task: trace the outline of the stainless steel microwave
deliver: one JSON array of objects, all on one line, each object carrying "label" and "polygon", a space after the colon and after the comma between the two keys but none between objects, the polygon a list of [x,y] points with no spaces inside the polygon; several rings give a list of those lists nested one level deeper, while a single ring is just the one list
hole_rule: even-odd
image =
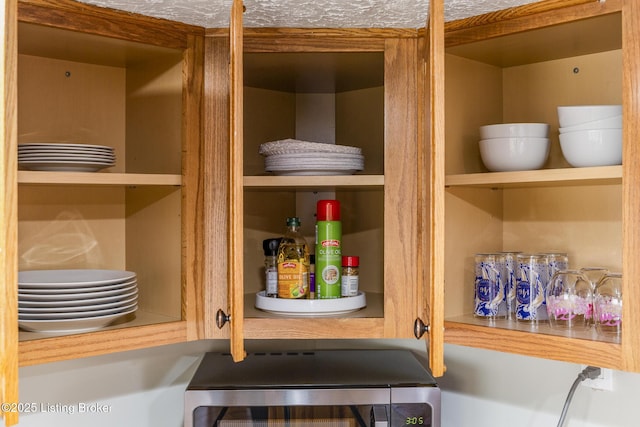
[{"label": "stainless steel microwave", "polygon": [[441,393],[434,378],[413,353],[407,350],[325,350],[273,353],[251,353],[241,362],[235,363],[229,354],[207,353],[195,373],[185,392],[184,427],[264,427],[270,426],[295,427],[299,426],[390,427],[440,427]]}]

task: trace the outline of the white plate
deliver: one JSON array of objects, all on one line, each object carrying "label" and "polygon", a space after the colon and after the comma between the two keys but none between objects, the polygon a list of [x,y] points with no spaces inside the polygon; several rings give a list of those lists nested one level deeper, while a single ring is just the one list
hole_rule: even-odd
[{"label": "white plate", "polygon": [[90,300],[81,301],[81,300],[71,301],[72,305],[65,302],[58,302],[48,305],[31,306],[19,303],[18,313],[21,314],[58,313],[77,312],[93,310],[112,309],[112,308],[125,307],[137,301],[138,298],[137,291],[125,296],[123,296],[118,299],[111,302],[105,302],[98,300],[98,302],[90,302]]},{"label": "white plate", "polygon": [[19,326],[24,330],[36,332],[51,333],[76,333],[94,331],[107,326],[119,318],[134,312],[138,308],[136,307],[120,313],[81,319],[47,320],[19,320]]},{"label": "white plate", "polygon": [[126,282],[136,278],[136,272],[117,270],[91,269],[61,269],[59,270],[27,270],[18,272],[18,283],[19,287],[60,287],[64,288],[77,287],[90,287],[114,284]]},{"label": "white plate", "polygon": [[273,160],[316,160],[320,159],[325,160],[363,160],[365,155],[359,154],[337,153],[316,153],[312,152],[310,153],[299,153],[277,154],[269,155],[264,159]]},{"label": "white plate", "polygon": [[353,162],[311,162],[305,163],[301,162],[271,163],[265,163],[265,170],[281,170],[304,169],[363,169],[365,163],[359,162]]},{"label": "white plate", "polygon": [[[28,293],[33,290],[31,289],[25,292],[18,292],[18,301],[28,302],[39,301],[46,301],[50,302],[59,301],[72,301],[76,300],[80,301],[84,301],[88,299],[108,297],[120,297],[138,288],[135,282],[124,287],[117,287],[112,289],[100,291],[93,291],[97,288],[87,288],[90,290],[86,292],[79,292],[81,290],[77,289],[69,290],[65,293],[58,289],[51,290],[33,289],[34,293]],[[72,290],[79,293],[71,293]]]},{"label": "white plate", "polygon": [[255,304],[256,308],[272,313],[291,316],[329,316],[345,314],[358,310],[366,306],[366,296],[364,292],[359,292],[355,297],[345,297],[333,299],[297,299],[275,298],[265,296],[265,291],[261,291],[256,294],[256,299]]},{"label": "white plate", "polygon": [[45,143],[22,143],[18,144],[18,150],[31,149],[46,149],[63,150],[70,149],[77,150],[75,149],[95,150],[110,151],[114,151],[114,148],[109,146],[88,144],[59,143],[51,142]]},{"label": "white plate", "polygon": [[285,175],[300,176],[317,176],[340,175],[350,175],[354,174],[359,171],[354,169],[348,170],[350,169],[329,170],[325,169],[319,170],[306,170],[275,170],[271,172],[275,175],[280,175],[287,176]]},{"label": "white plate", "polygon": [[116,163],[111,160],[89,159],[78,159],[64,158],[66,159],[58,158],[43,157],[36,159],[30,159],[20,160],[17,162],[21,165],[25,165],[29,166],[34,165],[54,165],[62,164],[67,165],[92,166],[112,166]]},{"label": "white plate", "polygon": [[37,314],[31,313],[26,314],[18,313],[18,320],[61,320],[74,319],[87,318],[120,313],[129,310],[137,306],[137,302],[136,302],[128,304],[130,305],[110,309],[91,310],[79,312],[61,313],[41,313]]},{"label": "white plate", "polygon": [[42,157],[40,158],[18,158],[18,165],[22,168],[32,168],[32,165],[36,165],[36,167],[41,167],[42,164],[47,165],[52,162],[57,164],[61,163],[74,166],[79,165],[83,168],[87,168],[86,164],[89,164],[89,168],[96,168],[99,164],[103,168],[112,167],[116,165],[116,161],[113,159],[103,159],[84,157],[70,158],[66,157],[54,158],[49,157],[47,158]]},{"label": "white plate", "polygon": [[133,280],[121,284],[103,285],[94,287],[80,288],[73,287],[69,288],[19,288],[18,295],[19,300],[46,301],[84,299],[120,295],[130,292],[137,288],[137,281]]},{"label": "white plate", "polygon": [[[93,292],[77,294],[65,294],[61,295],[55,294],[51,295],[27,294],[18,293],[18,303],[19,307],[53,307],[62,306],[67,307],[79,305],[96,304],[100,304],[121,301],[138,294],[137,286],[135,285],[114,291],[98,292]],[[103,293],[107,293],[112,295],[100,296],[95,295]]]},{"label": "white plate", "polygon": [[24,170],[41,171],[60,172],[64,171],[69,172],[95,172],[111,166],[98,164],[90,162],[85,163],[75,162],[45,162],[25,163],[19,162],[19,166]]},{"label": "white plate", "polygon": [[117,158],[114,154],[102,153],[92,153],[80,151],[71,151],[67,153],[62,153],[34,151],[35,152],[23,153],[18,153],[18,160],[48,159],[52,160],[67,159],[72,160],[87,159],[94,159],[98,161],[113,161]]}]

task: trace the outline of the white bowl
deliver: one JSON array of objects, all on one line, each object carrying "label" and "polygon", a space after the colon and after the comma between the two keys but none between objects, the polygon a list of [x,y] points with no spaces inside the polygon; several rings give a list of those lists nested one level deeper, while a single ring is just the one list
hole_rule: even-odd
[{"label": "white bowl", "polygon": [[622,129],[622,115],[618,115],[611,117],[607,118],[583,123],[575,126],[565,127],[559,128],[559,132],[562,133],[577,131],[581,130],[604,129]]},{"label": "white bowl", "polygon": [[578,105],[576,106],[558,106],[557,110],[560,127],[570,127],[619,115],[622,115],[622,105]]},{"label": "white bowl", "polygon": [[559,135],[562,153],[569,164],[574,167],[606,166],[611,165],[618,165],[622,163],[622,129],[598,129],[596,130],[587,130],[564,133]]},{"label": "white bowl", "polygon": [[550,143],[548,138],[533,138],[524,137],[520,138],[496,138],[480,140],[479,145],[481,157],[484,164],[490,171],[498,172],[501,171],[516,171],[540,169],[546,161],[549,154]]},{"label": "white bowl", "polygon": [[543,123],[506,123],[504,124],[496,124],[481,126],[480,129],[480,139],[504,138],[513,137],[529,137],[548,138],[549,124]]}]

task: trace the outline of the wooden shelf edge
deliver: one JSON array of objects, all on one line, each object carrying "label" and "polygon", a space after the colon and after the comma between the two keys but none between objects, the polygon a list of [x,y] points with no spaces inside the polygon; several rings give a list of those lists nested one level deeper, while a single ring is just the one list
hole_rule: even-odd
[{"label": "wooden shelf edge", "polygon": [[454,321],[445,321],[445,343],[510,353],[579,364],[592,365],[605,368],[619,369],[623,366],[621,345],[607,342],[571,338],[546,334],[476,325]]},{"label": "wooden shelf edge", "polygon": [[80,172],[54,172],[32,171],[18,171],[18,184],[58,185],[64,184],[77,185],[118,186],[139,185],[162,186],[182,186],[182,176],[175,174],[147,174],[125,173],[102,173]]},{"label": "wooden shelf edge", "polygon": [[548,169],[529,171],[476,173],[468,174],[455,174],[447,175],[445,179],[445,186],[450,187],[458,186],[469,187],[509,188],[544,185],[556,185],[560,186],[575,185],[618,184],[622,182],[622,166],[612,166],[573,168]]},{"label": "wooden shelf edge", "polygon": [[332,175],[330,176],[244,176],[244,188],[272,187],[277,188],[293,188],[310,187],[314,188],[329,187],[384,187],[384,175],[350,175],[340,176]]},{"label": "wooden shelf edge", "polygon": [[244,335],[246,339],[360,339],[364,338],[371,339],[384,339],[384,318],[313,318],[244,318]]},{"label": "wooden shelf edge", "polygon": [[165,323],[137,326],[75,335],[61,336],[35,340],[23,341],[19,343],[19,365],[23,366],[67,360],[158,346],[183,342],[187,342],[187,321],[175,321]]}]

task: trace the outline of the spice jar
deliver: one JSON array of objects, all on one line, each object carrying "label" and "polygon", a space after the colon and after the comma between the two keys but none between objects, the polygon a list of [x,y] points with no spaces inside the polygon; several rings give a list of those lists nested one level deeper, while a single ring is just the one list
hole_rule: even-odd
[{"label": "spice jar", "polygon": [[341,296],[346,297],[353,296],[357,296],[359,283],[359,256],[342,256],[342,263],[341,290]]}]

